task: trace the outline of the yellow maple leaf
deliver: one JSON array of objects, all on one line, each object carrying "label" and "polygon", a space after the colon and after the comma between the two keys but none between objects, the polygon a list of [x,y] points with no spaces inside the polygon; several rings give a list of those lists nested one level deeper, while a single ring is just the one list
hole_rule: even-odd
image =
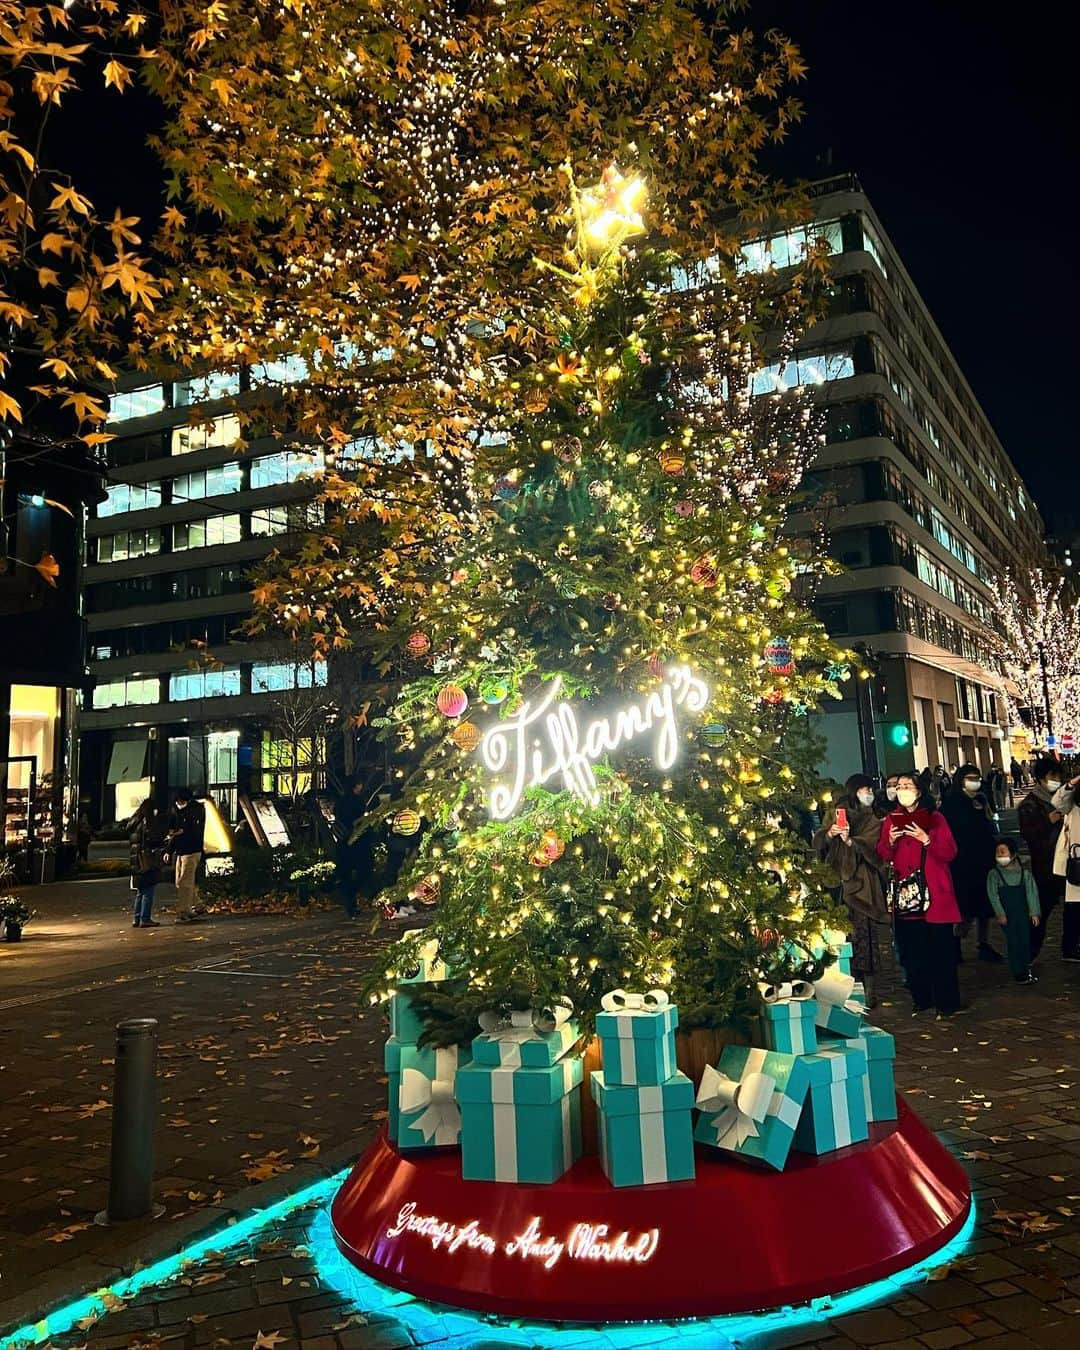
[{"label": "yellow maple leaf", "polygon": [[113,58],[105,64],[104,71],[105,87],[115,87],[119,92],[123,92],[124,88],[132,82],[133,75],[131,69]]},{"label": "yellow maple leaf", "polygon": [[68,207],[79,214],[89,216],[92,203],[86,198],[80,195],[75,189],[70,187],[60,186],[50,205],[49,210],[61,210]]},{"label": "yellow maple leaf", "polygon": [[410,291],[416,291],[421,284],[421,277],[416,274],[403,274],[397,278],[398,284],[402,285]]},{"label": "yellow maple leaf", "polygon": [[66,361],[58,357],[43,359],[40,364],[42,369],[49,370],[58,380],[75,379],[75,372]]},{"label": "yellow maple leaf", "polygon": [[74,407],[76,415],[80,421],[99,421],[104,422],[107,418],[107,411],[103,404],[82,391],[72,391],[66,395],[62,402],[62,407]]},{"label": "yellow maple leaf", "polygon": [[72,247],[72,242],[67,236],[54,232],[47,232],[41,239],[40,246],[42,253],[52,253],[58,256],[62,256],[64,249]]},{"label": "yellow maple leaf", "polygon": [[218,97],[222,104],[226,105],[229,103],[231,95],[235,92],[235,88],[223,77],[219,77],[210,81],[210,88]]},{"label": "yellow maple leaf", "polygon": [[89,289],[83,284],[79,283],[68,289],[66,297],[66,304],[68,309],[83,313],[87,306],[89,301]]},{"label": "yellow maple leaf", "polygon": [[0,390],[0,421],[9,418],[21,424],[23,420],[20,406],[16,400],[4,391]]},{"label": "yellow maple leaf", "polygon": [[46,267],[41,267],[38,271],[38,282],[39,286],[44,287],[50,285],[59,285],[59,278],[58,274],[54,269]]}]

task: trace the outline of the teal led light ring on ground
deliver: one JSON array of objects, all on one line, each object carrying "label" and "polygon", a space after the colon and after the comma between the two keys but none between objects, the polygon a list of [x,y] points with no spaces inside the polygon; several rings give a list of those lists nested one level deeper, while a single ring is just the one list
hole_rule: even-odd
[{"label": "teal led light ring on ground", "polygon": [[[346,1261],[335,1244],[327,1205],[348,1172],[343,1172],[303,1189],[264,1210],[257,1210],[232,1225],[109,1286],[85,1294],[36,1323],[14,1329],[0,1339],[0,1350],[42,1344],[71,1330],[86,1316],[107,1316],[106,1295],[119,1299],[160,1285],[209,1253],[227,1251],[301,1207],[322,1204],[309,1227],[308,1241],[321,1282],[352,1302],[360,1312],[395,1317],[423,1338],[423,1325],[435,1318],[453,1318],[460,1336],[475,1326],[477,1341],[557,1350],[582,1345],[583,1326],[516,1321],[502,1322],[487,1315],[425,1304],[366,1275]],[[968,1246],[975,1224],[974,1201],[962,1229],[929,1258],[891,1276],[846,1293],[819,1299],[807,1305],[748,1315],[741,1314],[663,1324],[686,1350],[719,1350],[726,1343],[841,1316],[900,1295],[904,1287],[926,1278],[927,1272],[957,1259]],[[634,1350],[655,1344],[658,1323],[604,1325],[604,1337],[614,1346]]]}]

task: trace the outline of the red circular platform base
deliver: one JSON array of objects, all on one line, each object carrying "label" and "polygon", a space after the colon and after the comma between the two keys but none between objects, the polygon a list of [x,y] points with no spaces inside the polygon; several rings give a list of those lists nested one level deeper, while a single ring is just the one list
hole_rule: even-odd
[{"label": "red circular platform base", "polygon": [[639,1321],[758,1311],[862,1286],[924,1260],[959,1232],[968,1214],[971,1192],[965,1171],[903,1103],[896,1123],[871,1125],[871,1140],[819,1158],[792,1154],[783,1173],[751,1168],[708,1149],[698,1149],[696,1181],[631,1188],[612,1188],[595,1157],[584,1157],[555,1185],[541,1186],[462,1181],[457,1150],[399,1154],[383,1133],[361,1158],[335,1198],[331,1214],[335,1239],[344,1256],[369,1275],[421,1298],[498,1314],[554,1321]]}]

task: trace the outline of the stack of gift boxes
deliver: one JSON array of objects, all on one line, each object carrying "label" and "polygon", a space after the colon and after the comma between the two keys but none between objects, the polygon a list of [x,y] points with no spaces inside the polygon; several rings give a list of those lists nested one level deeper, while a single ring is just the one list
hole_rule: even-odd
[{"label": "stack of gift boxes", "polygon": [[[867,1139],[869,1123],[897,1119],[893,1072],[895,1045],[892,1035],[865,1022],[865,992],[850,975],[851,945],[842,941],[829,948],[836,959],[818,981],[759,987],[764,1007],[759,1022],[762,1047],[726,1047],[716,1068],[706,1070],[697,1098],[700,1114],[695,1134],[698,1141],[783,1169],[791,1151],[824,1154]],[[824,946],[813,954],[824,955]]]},{"label": "stack of gift boxes", "polygon": [[[850,946],[840,942],[831,948],[837,959],[820,981],[761,987],[760,1047],[727,1046],[715,1068],[706,1068],[696,1099],[692,1082],[675,1067],[676,1009],[659,990],[640,996],[619,991],[606,995],[596,1023],[604,1068],[591,1074],[589,1090],[596,1105],[601,1166],[616,1187],[691,1180],[694,1176],[694,1140],[783,1170],[791,1151],[823,1154],[867,1139],[869,1122],[896,1119],[893,1037],[865,1021],[865,996],[850,974]],[[424,985],[448,977],[433,943],[421,944],[418,965],[397,986],[390,1002],[391,1034],[384,1057],[390,1085],[389,1132],[399,1150],[460,1145],[464,1179],[549,1184],[558,1180],[582,1154],[580,1093],[583,1076],[578,1027],[567,1009],[487,1017],[470,1047],[419,1048],[423,1028],[412,1001]]]}]

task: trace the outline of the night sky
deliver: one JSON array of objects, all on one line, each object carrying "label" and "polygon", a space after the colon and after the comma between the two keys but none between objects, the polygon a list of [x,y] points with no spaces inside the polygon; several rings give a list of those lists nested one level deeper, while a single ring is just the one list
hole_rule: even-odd
[{"label": "night sky", "polygon": [[855,171],[1006,450],[1032,489],[1045,516],[1054,506],[1080,512],[1080,442],[1075,429],[1077,264],[1080,243],[1075,183],[1078,159],[1076,129],[1075,15],[1034,6],[1029,16],[963,0],[778,0],[749,8],[752,23],[768,16],[801,46],[811,70],[801,89],[808,115],[788,150],[792,167],[809,177],[828,173],[814,158],[826,147],[832,150],[832,172]]},{"label": "night sky", "polygon": [[[1079,31],[1076,16],[1032,6],[1030,23],[1015,13],[1000,21],[989,4],[960,0],[752,0],[744,22],[760,29],[774,23],[802,47],[811,71],[800,89],[808,114],[784,151],[782,164],[790,174],[811,177],[852,170],[859,178],[1000,438],[1048,516],[1053,505],[1080,513],[1080,447],[1074,428],[1077,286],[1080,214],[1071,207],[1077,164],[1074,52]],[[108,197],[144,207],[155,163],[143,149],[131,102],[110,97],[71,108],[69,153],[108,179]]]}]

